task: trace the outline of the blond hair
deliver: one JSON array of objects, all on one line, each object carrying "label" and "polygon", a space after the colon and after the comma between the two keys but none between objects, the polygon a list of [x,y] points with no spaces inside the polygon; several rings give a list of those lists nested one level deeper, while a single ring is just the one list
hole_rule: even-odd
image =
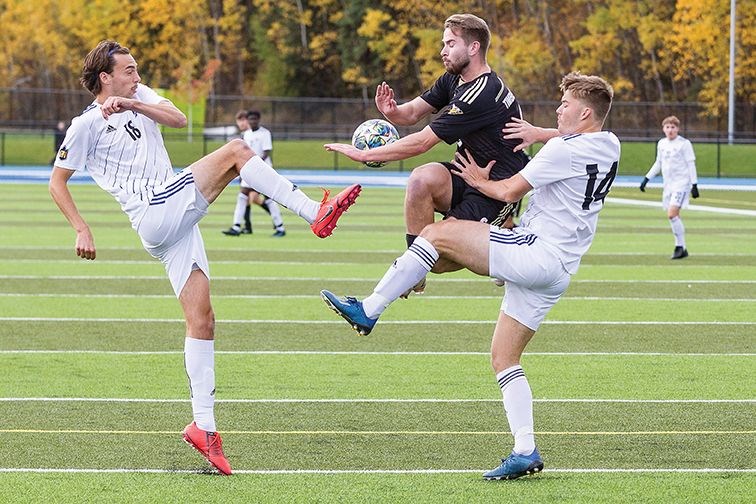
[{"label": "blond hair", "polygon": [[679,128],[680,124],[680,121],[676,116],[672,115],[663,119],[662,123],[662,127],[667,124],[672,124],[677,127]]},{"label": "blond hair", "polygon": [[613,98],[613,88],[603,78],[592,75],[583,75],[578,72],[571,72],[563,77],[560,86],[562,92],[570,91],[572,96],[584,102],[590,108],[594,111],[596,117],[603,124],[610,110]]}]

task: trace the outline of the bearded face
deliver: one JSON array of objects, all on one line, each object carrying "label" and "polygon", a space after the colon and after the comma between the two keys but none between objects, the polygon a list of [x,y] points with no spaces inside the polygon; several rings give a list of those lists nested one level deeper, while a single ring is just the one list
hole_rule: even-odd
[{"label": "bearded face", "polygon": [[440,54],[446,71],[454,75],[460,75],[469,66],[470,62],[469,47],[465,42],[463,38],[457,35],[449,28],[444,30],[443,41],[443,46]]}]

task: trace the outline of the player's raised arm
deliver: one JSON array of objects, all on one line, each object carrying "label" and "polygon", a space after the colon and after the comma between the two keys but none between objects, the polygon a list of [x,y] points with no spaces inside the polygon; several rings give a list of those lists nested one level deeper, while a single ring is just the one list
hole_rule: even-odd
[{"label": "player's raised arm", "polygon": [[355,161],[362,162],[386,162],[406,159],[426,152],[442,140],[435,135],[431,128],[426,126],[423,130],[406,136],[392,143],[379,147],[367,150],[360,150],[350,144],[345,144],[335,143],[325,144],[324,148],[328,151],[338,152]]},{"label": "player's raised arm", "polygon": [[558,129],[552,128],[545,128],[537,127],[522,119],[517,118],[513,118],[511,122],[506,123],[502,131],[504,139],[519,139],[523,141],[513,148],[515,152],[522,150],[535,143],[544,143],[550,139],[559,135]]},{"label": "player's raised arm", "polygon": [[486,167],[481,167],[477,164],[468,151],[465,151],[465,155],[459,152],[455,152],[455,158],[452,163],[456,167],[452,170],[452,174],[460,177],[470,186],[489,197],[500,201],[509,202],[515,202],[519,200],[533,188],[519,173],[507,179],[494,181],[489,179],[489,173],[495,161],[493,159]]},{"label": "player's raised arm", "polygon": [[49,182],[49,191],[53,199],[61,211],[74,229],[76,233],[75,249],[78,256],[84,259],[94,260],[96,257],[96,250],[93,236],[88,225],[79,212],[76,206],[67,184],[74,171],[57,167],[54,167]]},{"label": "player's raised arm", "polygon": [[112,114],[130,110],[143,114],[158,123],[167,126],[177,128],[185,127],[187,123],[187,118],[172,102],[166,99],[154,104],[146,103],[139,100],[117,96],[109,96],[102,105],[101,110],[104,118],[106,119]]},{"label": "player's raised arm", "polygon": [[156,104],[150,104],[142,102],[138,102],[134,108],[135,111],[143,114],[160,124],[175,128],[184,128],[187,124],[187,118],[170,100],[163,100]]},{"label": "player's raised arm", "polygon": [[397,125],[414,125],[422,118],[435,111],[426,101],[419,97],[417,97],[409,102],[399,105],[396,102],[393,89],[385,82],[383,82],[377,86],[375,98],[376,107],[387,120]]}]

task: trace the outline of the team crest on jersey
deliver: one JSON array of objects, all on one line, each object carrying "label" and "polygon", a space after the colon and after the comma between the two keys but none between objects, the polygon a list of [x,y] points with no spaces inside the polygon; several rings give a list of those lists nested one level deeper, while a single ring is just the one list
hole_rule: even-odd
[{"label": "team crest on jersey", "polygon": [[60,160],[64,160],[67,159],[68,153],[68,149],[64,146],[59,150],[58,157]]},{"label": "team crest on jersey", "polygon": [[447,113],[449,115],[462,115],[463,111],[456,106],[456,104],[452,104]]}]

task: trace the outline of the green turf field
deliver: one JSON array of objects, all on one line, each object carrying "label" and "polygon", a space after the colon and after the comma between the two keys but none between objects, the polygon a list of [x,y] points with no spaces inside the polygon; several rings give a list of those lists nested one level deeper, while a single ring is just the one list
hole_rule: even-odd
[{"label": "green turf field", "polygon": [[[278,140],[274,138],[273,160],[277,169],[357,170],[366,168],[359,163],[353,162],[346,157],[325,151],[322,144],[337,141],[333,139],[301,140]],[[756,177],[756,169],[753,161],[756,154],[756,144],[737,144],[733,145],[697,142],[693,140],[696,154],[697,173],[699,177]],[[18,133],[0,133],[0,165],[48,165],[53,155],[53,135],[49,133],[28,134]],[[184,167],[222,145],[223,141],[203,140],[200,135],[190,142],[184,137],[166,130],[166,147],[175,166]],[[656,153],[656,142],[635,142],[623,141],[620,168],[622,174],[642,177],[654,162]],[[439,143],[428,152],[404,161],[389,162],[382,170],[391,171],[408,171],[427,162],[452,159],[456,146]],[[534,155],[541,144],[538,144],[528,151]],[[341,138],[341,142],[349,141]]]},{"label": "green turf field", "polygon": [[[616,188],[608,198],[595,242],[564,298],[554,308],[522,358],[535,398],[536,439],[547,466],[541,475],[510,482],[484,482],[480,476],[510,451],[511,439],[487,352],[502,292],[488,280],[464,272],[430,277],[426,294],[392,304],[369,337],[359,337],[320,301],[319,289],[364,297],[404,246],[401,189],[367,188],[331,238],[319,241],[290,213],[286,211],[287,237],[274,240],[267,215],[254,209],[255,235],[230,238],[219,233],[230,224],[236,190],[223,193],[201,224],[210,260],[216,318],[216,416],[235,475],[228,478],[212,475],[203,459],[181,441],[180,430],[192,419],[182,355],[184,334],[181,312],[160,264],[148,257],[115,201],[93,185],[72,186],[81,211],[91,225],[99,251],[96,262],[80,261],[73,253],[74,234],[41,185],[0,185],[0,419],[0,502],[524,502],[752,502],[756,489],[756,224],[754,216],[684,210],[690,258],[670,262],[673,240],[663,210],[623,204],[620,199],[659,200],[659,191]],[[756,211],[756,193],[705,190],[697,205]],[[304,189],[317,198],[317,188]]]}]

